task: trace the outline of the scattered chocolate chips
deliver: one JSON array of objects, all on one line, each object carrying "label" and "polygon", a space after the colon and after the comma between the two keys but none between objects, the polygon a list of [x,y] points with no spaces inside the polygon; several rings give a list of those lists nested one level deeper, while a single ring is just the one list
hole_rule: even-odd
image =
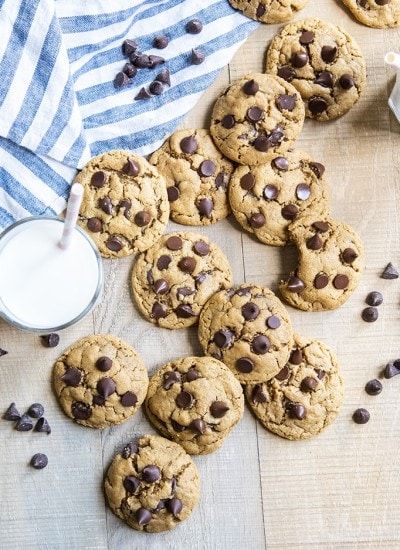
[{"label": "scattered chocolate chips", "polygon": [[250,190],[254,187],[255,183],[255,179],[254,175],[250,172],[247,173],[241,177],[240,181],[240,185],[242,189],[246,190]]},{"label": "scattered chocolate chips", "polygon": [[321,163],[315,162],[311,162],[310,161],[309,166],[314,173],[317,177],[317,178],[321,178],[325,171],[325,167]]},{"label": "scattered chocolate chips", "polygon": [[58,334],[56,333],[49,333],[51,334],[43,335],[41,336],[41,340],[43,345],[50,348],[55,347],[59,344],[60,338]]},{"label": "scattered chocolate chips", "polygon": [[108,177],[106,173],[102,171],[98,171],[93,174],[91,178],[91,185],[97,188],[100,188],[104,186],[107,182],[108,181]]},{"label": "scattered chocolate chips", "polygon": [[263,118],[264,114],[264,110],[257,106],[253,106],[249,108],[248,108],[246,112],[246,118],[251,122],[257,122],[261,120]]},{"label": "scattered chocolate chips", "polygon": [[165,373],[164,372],[163,381],[163,387],[165,390],[169,390],[175,383],[180,381],[181,379],[180,374],[174,371],[169,371]]},{"label": "scattered chocolate chips", "polygon": [[33,429],[33,423],[29,416],[27,414],[23,414],[17,421],[15,428],[18,431],[29,431]]},{"label": "scattered chocolate chips", "polygon": [[257,82],[253,79],[252,79],[248,81],[243,85],[243,91],[248,95],[254,95],[258,92],[259,88],[259,86]]},{"label": "scattered chocolate chips", "polygon": [[59,378],[68,386],[77,387],[80,383],[82,375],[81,371],[75,367],[67,367],[66,372]]},{"label": "scattered chocolate chips", "polygon": [[257,7],[256,12],[256,16],[257,18],[261,18],[265,13],[266,11],[266,7],[264,3],[260,2]]},{"label": "scattered chocolate chips", "polygon": [[136,454],[139,452],[139,448],[137,444],[133,442],[129,442],[123,449],[121,453],[121,456],[125,459],[127,459],[134,454]]},{"label": "scattered chocolate chips", "polygon": [[258,306],[255,303],[249,302],[242,306],[241,311],[243,316],[247,321],[254,320],[259,316],[260,310]]},{"label": "scattered chocolate chips", "polygon": [[381,275],[381,278],[386,279],[395,279],[399,278],[399,273],[392,263],[388,263],[384,269]]},{"label": "scattered chocolate chips", "polygon": [[[398,360],[394,362],[389,362],[385,367],[383,374],[386,379],[388,379],[392,378],[397,375],[400,374],[400,360],[399,362]],[[399,363],[399,364],[395,364],[398,363]]]},{"label": "scattered chocolate chips", "polygon": [[126,407],[131,407],[136,405],[137,401],[137,397],[135,393],[128,391],[121,396],[121,404]]},{"label": "scattered chocolate chips", "polygon": [[122,52],[125,57],[129,56],[130,55],[136,51],[138,46],[136,42],[136,41],[129,39],[124,40],[124,41],[122,45]]},{"label": "scattered chocolate chips", "polygon": [[140,480],[137,477],[133,476],[126,476],[123,481],[123,485],[126,490],[127,491],[132,494],[134,494],[140,484]]},{"label": "scattered chocolate chips", "polygon": [[170,262],[171,264],[172,259],[170,256],[166,255],[163,255],[158,259],[156,264],[158,269],[162,271],[163,270],[168,269]]},{"label": "scattered chocolate chips", "polygon": [[155,37],[153,41],[153,47],[157,49],[162,49],[166,48],[169,42],[169,40],[167,36],[163,35],[159,35]]},{"label": "scattered chocolate chips", "polygon": [[38,419],[34,427],[34,431],[39,432],[41,432],[49,434],[51,433],[51,428],[47,420],[47,419],[42,416],[42,417]]},{"label": "scattered chocolate chips", "polygon": [[274,167],[279,170],[283,171],[287,171],[289,168],[289,164],[288,160],[284,157],[279,156],[275,158],[274,158],[271,163],[273,167]]},{"label": "scattered chocolate chips", "polygon": [[12,402],[6,411],[3,416],[3,419],[10,421],[18,421],[21,417],[20,413],[19,412],[16,407],[16,403]]},{"label": "scattered chocolate chips", "polygon": [[190,409],[193,405],[195,400],[193,395],[190,393],[186,391],[181,391],[176,397],[175,401],[178,407],[185,410]]},{"label": "scattered chocolate chips", "polygon": [[126,74],[129,78],[133,78],[137,73],[137,68],[131,63],[126,63],[123,68],[123,70],[122,72]]},{"label": "scattered chocolate chips", "polygon": [[191,382],[200,378],[202,378],[202,377],[199,371],[194,367],[190,367],[186,374],[186,380],[187,382]]},{"label": "scattered chocolate chips", "polygon": [[221,401],[214,401],[211,405],[210,407],[210,411],[211,415],[215,418],[222,418],[229,411],[229,407],[225,402]]},{"label": "scattered chocolate chips", "polygon": [[48,458],[45,454],[41,453],[36,453],[38,454],[33,455],[30,461],[30,464],[33,468],[38,469],[42,469],[46,467],[48,463]]},{"label": "scattered chocolate chips", "polygon": [[39,418],[43,416],[44,412],[44,408],[42,404],[38,403],[33,403],[29,408],[27,412],[28,415],[32,418],[38,419]]},{"label": "scattered chocolate chips", "polygon": [[168,499],[165,504],[166,509],[176,518],[181,511],[183,507],[182,502],[180,499],[176,498],[171,498],[173,499]]},{"label": "scattered chocolate chips", "polygon": [[202,50],[196,49],[192,49],[190,57],[190,63],[193,65],[199,65],[203,63],[205,59],[205,54]]},{"label": "scattered chocolate chips", "polygon": [[259,355],[263,355],[269,351],[271,345],[270,341],[267,336],[263,335],[259,335],[254,338],[252,342],[252,348],[255,353]]},{"label": "scattered chocolate chips", "polygon": [[267,397],[264,391],[263,392],[263,388],[262,384],[256,384],[253,389],[251,397],[254,404],[261,403],[266,403],[267,401]]},{"label": "scattered chocolate chips", "polygon": [[377,379],[373,379],[369,381],[368,381],[365,387],[365,391],[370,395],[373,396],[377,395],[381,393],[383,388],[382,383]]},{"label": "scattered chocolate chips", "polygon": [[251,215],[248,221],[250,226],[255,229],[261,228],[261,227],[265,225],[266,221],[265,217],[262,213],[258,212],[260,213],[255,213]]},{"label": "scattered chocolate chips", "polygon": [[150,511],[145,508],[142,507],[137,510],[135,515],[136,517],[137,522],[139,526],[146,525],[151,521],[152,517],[152,515]]},{"label": "scattered chocolate chips", "polygon": [[142,100],[149,99],[152,97],[150,93],[143,87],[142,87],[134,98],[136,100]]},{"label": "scattered chocolate chips", "polygon": [[137,162],[130,158],[128,158],[126,163],[124,164],[123,169],[124,173],[130,176],[135,177],[139,174],[140,170],[140,166]]},{"label": "scattered chocolate chips", "polygon": [[363,309],[361,315],[362,319],[367,322],[375,322],[378,318],[379,314],[377,308],[372,306]]},{"label": "scattered chocolate chips", "polygon": [[169,202],[173,202],[179,199],[180,195],[180,191],[178,187],[176,186],[171,186],[167,188],[167,193]]},{"label": "scattered chocolate chips", "polygon": [[354,412],[352,417],[354,422],[358,424],[363,424],[367,423],[370,419],[370,414],[368,410],[364,408],[359,408],[354,411]]},{"label": "scattered chocolate chips", "polygon": [[181,238],[177,236],[172,236],[167,239],[166,243],[165,243],[168,249],[176,251],[181,249],[183,245],[183,242]]},{"label": "scattered chocolate chips", "polygon": [[377,291],[371,291],[367,296],[365,302],[370,306],[378,306],[382,304],[383,302],[383,297],[381,293]]},{"label": "scattered chocolate chips", "polygon": [[227,330],[220,330],[215,333],[213,338],[213,342],[221,349],[227,348],[231,343],[233,341],[234,335],[231,331],[226,329]]},{"label": "scattered chocolate chips", "polygon": [[96,368],[102,372],[106,372],[110,370],[112,366],[113,362],[112,361],[109,357],[103,356],[97,359],[95,364]]},{"label": "scattered chocolate chips", "polygon": [[322,113],[327,110],[328,106],[327,102],[323,97],[319,96],[314,96],[309,99],[308,106],[311,112],[315,115],[321,114]]},{"label": "scattered chocolate chips", "polygon": [[158,279],[158,280],[154,282],[153,287],[155,293],[158,294],[162,295],[168,292],[170,287],[169,288],[169,283],[164,279]]},{"label": "scattered chocolate chips", "polygon": [[163,85],[160,81],[156,80],[155,80],[149,84],[149,92],[154,95],[160,95],[163,93],[164,89]]},{"label": "scattered chocolate chips", "polygon": [[149,68],[153,68],[161,64],[165,63],[165,59],[163,57],[156,55],[149,55]]},{"label": "scattered chocolate chips", "polygon": [[198,19],[193,19],[189,21],[188,21],[185,26],[186,32],[190,34],[198,34],[202,31],[203,27],[203,26],[202,22]]},{"label": "scattered chocolate chips", "polygon": [[333,88],[334,84],[334,79],[332,73],[328,71],[320,71],[314,81],[314,83],[326,88]]},{"label": "scattered chocolate chips", "polygon": [[170,73],[168,69],[165,68],[160,71],[154,79],[160,82],[169,86],[171,86]]},{"label": "scattered chocolate chips", "polygon": [[159,479],[161,474],[160,469],[155,465],[148,465],[143,468],[142,473],[142,477],[145,481],[149,483],[153,483]]},{"label": "scattered chocolate chips", "polygon": [[313,222],[312,226],[318,231],[323,233],[328,231],[329,229],[329,225],[327,222],[323,221],[315,221],[317,222]]},{"label": "scattered chocolate chips", "polygon": [[180,433],[186,430],[186,426],[182,425],[175,421],[176,420],[171,419],[171,425],[174,430],[175,431],[179,433]]},{"label": "scattered chocolate chips", "polygon": [[290,292],[299,293],[304,290],[305,286],[304,282],[299,278],[295,276],[292,276],[288,279],[287,283],[287,287]]},{"label": "scattered chocolate chips", "polygon": [[252,360],[249,358],[243,357],[236,360],[236,361],[235,365],[238,371],[242,372],[243,373],[251,373],[254,368],[254,364]]},{"label": "scattered chocolate chips", "polygon": [[112,214],[112,203],[110,198],[109,197],[99,198],[98,204],[99,208],[101,208],[102,211],[107,214],[110,215]]},{"label": "scattered chocolate chips", "polygon": [[72,404],[71,411],[75,419],[80,420],[87,420],[91,415],[92,414],[91,407],[87,404],[81,401],[77,401]]},{"label": "scattered chocolate chips", "polygon": [[121,71],[116,74],[116,75],[113,82],[115,88],[120,88],[125,86],[131,84],[132,81],[126,73],[126,72]]}]

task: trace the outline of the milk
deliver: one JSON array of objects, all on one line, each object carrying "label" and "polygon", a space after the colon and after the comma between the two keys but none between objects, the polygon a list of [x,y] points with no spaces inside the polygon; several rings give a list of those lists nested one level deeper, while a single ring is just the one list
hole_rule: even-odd
[{"label": "milk", "polygon": [[24,219],[4,231],[0,238],[0,315],[8,321],[23,329],[41,332],[45,332],[63,328],[78,321],[91,310],[100,294],[103,280],[101,259],[95,246],[88,236],[77,227],[70,245],[65,251],[58,246],[64,226],[63,221],[57,218],[34,218]]}]

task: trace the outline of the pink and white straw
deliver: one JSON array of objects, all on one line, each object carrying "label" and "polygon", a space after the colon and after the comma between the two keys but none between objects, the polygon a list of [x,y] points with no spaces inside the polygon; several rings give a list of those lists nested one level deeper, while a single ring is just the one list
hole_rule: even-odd
[{"label": "pink and white straw", "polygon": [[59,243],[60,248],[65,249],[70,245],[75,229],[80,207],[82,201],[84,189],[82,185],[78,183],[74,183],[71,188],[67,206],[63,231],[61,239]]}]

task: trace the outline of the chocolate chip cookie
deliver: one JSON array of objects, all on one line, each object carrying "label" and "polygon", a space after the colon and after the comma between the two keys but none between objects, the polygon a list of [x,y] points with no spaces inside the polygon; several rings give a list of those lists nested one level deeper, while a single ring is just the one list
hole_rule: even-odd
[{"label": "chocolate chip cookie", "polygon": [[230,212],[227,191],[230,179],[234,166],[232,162],[223,156],[214,144],[208,130],[202,129],[187,129],[177,131],[166,141],[162,147],[151,156],[150,161],[165,178],[167,185],[167,191],[170,204],[170,218],[177,223],[196,226],[212,224],[226,217]]},{"label": "chocolate chip cookie", "polygon": [[184,328],[196,324],[202,307],[211,295],[222,288],[229,288],[232,283],[232,273],[227,259],[219,247],[208,240],[205,236],[190,232],[177,232],[163,236],[156,244],[139,256],[134,266],[132,274],[132,287],[135,300],[140,310],[147,319],[161,327],[172,329]]},{"label": "chocolate chip cookie", "polygon": [[222,362],[210,357],[188,357],[170,362],[162,367],[151,379],[145,403],[146,411],[149,419],[158,430],[165,436],[172,439],[178,443],[190,454],[208,454],[219,448],[223,443],[227,435],[243,416],[244,402],[242,389],[240,384],[232,373]]},{"label": "chocolate chip cookie", "polygon": [[190,457],[180,445],[161,437],[152,435],[144,435],[136,442],[128,443],[120,454],[116,455],[108,469],[104,485],[107,502],[112,511],[132,528],[149,533],[156,533],[173,529],[178,524],[188,518],[197,504],[200,493],[200,480],[197,468]]},{"label": "chocolate chip cookie", "polygon": [[268,288],[253,284],[243,284],[238,287],[220,291],[213,295],[205,305],[200,315],[198,337],[205,353],[222,361],[226,364],[241,383],[249,383],[265,381],[276,375],[283,367],[288,360],[293,340],[293,335],[290,318],[285,308],[277,297]]},{"label": "chocolate chip cookie", "polygon": [[304,101],[306,116],[321,121],[334,119],[343,115],[358,101],[366,82],[366,71],[365,62],[361,51],[355,40],[340,26],[325,22],[316,18],[308,18],[285,26],[277,36],[272,40],[267,53],[266,72],[279,76],[289,82],[297,89]]},{"label": "chocolate chip cookie", "polygon": [[291,20],[297,12],[304,8],[308,1],[309,0],[228,0],[232,7],[243,12],[243,14],[251,19],[265,23],[279,23]]},{"label": "chocolate chip cookie", "polygon": [[79,424],[94,428],[105,428],[123,422],[137,412],[145,398],[148,385],[148,376],[147,371],[135,349],[117,337],[109,335],[94,335],[79,340],[64,352],[55,363],[53,371],[53,384],[56,394],[65,413]]},{"label": "chocolate chip cookie", "polygon": [[377,28],[390,28],[400,26],[400,0],[342,0],[343,2],[357,20],[367,26]]},{"label": "chocolate chip cookie", "polygon": [[294,346],[288,362],[276,376],[267,382],[256,384],[247,384],[245,388],[245,394],[250,407],[261,422],[267,429],[282,437],[292,440],[306,439],[315,436],[328,426],[338,415],[343,399],[343,379],[334,353],[322,342],[295,335],[294,340]]},{"label": "chocolate chip cookie", "polygon": [[274,155],[269,162],[256,166],[238,166],[232,177],[229,190],[229,198],[234,216],[244,229],[254,234],[260,241],[271,245],[282,246],[289,243],[289,235],[287,229],[290,223],[303,213],[326,214],[329,208],[328,199],[328,184],[324,176],[325,169],[323,165],[311,159],[308,154],[300,150],[291,149],[282,155]]},{"label": "chocolate chip cookie", "polygon": [[361,240],[353,228],[346,224],[328,217],[304,216],[292,223],[288,229],[290,238],[297,246],[299,255],[298,266],[295,272],[291,273],[288,279],[281,282],[279,288],[284,299],[293,306],[299,309],[307,311],[329,310],[337,308],[349,298],[358,285],[364,266],[364,252]]},{"label": "chocolate chip cookie", "polygon": [[145,250],[158,240],[164,231],[169,217],[169,206],[165,181],[158,171],[143,158],[128,151],[114,150],[93,158],[76,177],[75,181],[84,185],[84,194],[78,222],[89,234],[96,244],[103,257],[122,257]]},{"label": "chocolate chip cookie", "polygon": [[254,165],[268,162],[272,155],[282,154],[293,146],[301,131],[304,120],[304,106],[300,95],[292,85],[280,77],[258,73],[251,73],[232,84],[222,93],[215,103],[212,111],[210,132],[215,143],[225,156],[240,164]]}]

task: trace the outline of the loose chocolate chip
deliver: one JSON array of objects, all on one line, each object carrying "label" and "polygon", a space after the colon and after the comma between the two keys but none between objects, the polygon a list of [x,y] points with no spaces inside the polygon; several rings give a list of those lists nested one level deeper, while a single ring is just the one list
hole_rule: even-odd
[{"label": "loose chocolate chip", "polygon": [[127,459],[134,454],[136,454],[139,452],[139,448],[137,444],[133,442],[129,442],[123,449],[121,453],[122,457],[125,459]]},{"label": "loose chocolate chip", "polygon": [[390,280],[391,279],[396,279],[399,277],[399,273],[392,263],[388,263],[384,269],[381,275],[381,278]]},{"label": "loose chocolate chip", "polygon": [[318,380],[312,377],[306,377],[301,381],[300,388],[301,390],[305,392],[314,392],[317,388],[318,384]]},{"label": "loose chocolate chip", "polygon": [[122,52],[124,56],[128,56],[130,55],[137,50],[138,45],[135,41],[130,39],[127,39],[123,42],[122,47]]},{"label": "loose chocolate chip", "polygon": [[321,221],[315,221],[317,222],[313,222],[312,226],[318,231],[323,233],[328,231],[329,229],[329,225],[327,222]]},{"label": "loose chocolate chip", "polygon": [[221,121],[221,124],[224,128],[229,129],[233,128],[235,124],[235,120],[233,116],[234,115],[227,114],[229,115],[225,115]]},{"label": "loose chocolate chip", "polygon": [[170,256],[166,255],[162,255],[157,261],[157,268],[162,271],[163,270],[168,269],[170,262],[171,264],[172,259]]},{"label": "loose chocolate chip", "polygon": [[273,167],[274,167],[279,170],[283,171],[287,171],[289,167],[289,162],[285,157],[277,156],[279,157],[274,158],[271,163]]},{"label": "loose chocolate chip", "polygon": [[89,218],[87,222],[87,226],[90,231],[95,233],[103,231],[102,230],[102,220],[96,217],[91,217],[93,218]]},{"label": "loose chocolate chip", "polygon": [[5,350],[1,348],[0,349],[0,357],[6,355],[8,352]]},{"label": "loose chocolate chip", "polygon": [[186,380],[187,382],[191,382],[198,379],[202,377],[200,373],[195,367],[192,367],[187,371],[186,376]]},{"label": "loose chocolate chip", "polygon": [[137,67],[140,68],[147,68],[151,67],[151,62],[150,57],[146,54],[139,53],[141,54],[137,54],[134,58],[131,58],[132,63]]},{"label": "loose chocolate chip", "polygon": [[28,415],[32,418],[39,418],[43,416],[44,412],[44,408],[42,404],[38,403],[33,403],[29,408],[27,412]]},{"label": "loose chocolate chip", "polygon": [[247,119],[251,122],[257,122],[261,120],[262,119],[265,111],[257,106],[254,106],[247,109],[246,115]]},{"label": "loose chocolate chip", "polygon": [[181,270],[182,271],[186,273],[192,273],[194,270],[196,266],[196,262],[195,258],[191,257],[184,257],[178,262],[178,266]]},{"label": "loose chocolate chip", "polygon": [[256,12],[256,17],[259,18],[263,16],[265,14],[266,10],[266,5],[261,2],[260,2],[257,7]]},{"label": "loose chocolate chip", "polygon": [[6,411],[3,416],[3,419],[10,421],[16,421],[18,420],[22,417],[16,407],[16,403],[12,402]]},{"label": "loose chocolate chip", "polygon": [[169,40],[167,36],[163,35],[158,35],[160,36],[156,36],[153,41],[153,47],[157,49],[162,49],[166,48],[169,42]]},{"label": "loose chocolate chip", "polygon": [[100,207],[102,211],[109,215],[113,214],[112,213],[112,203],[110,198],[108,197],[103,197],[105,198],[100,198],[98,202],[98,206]]},{"label": "loose chocolate chip", "polygon": [[339,85],[340,85],[342,89],[347,90],[351,89],[354,85],[355,84],[354,80],[352,76],[348,74],[345,74],[341,76],[339,80]]},{"label": "loose chocolate chip", "polygon": [[175,383],[180,381],[181,378],[179,373],[177,373],[173,371],[169,371],[165,373],[164,372],[163,381],[163,387],[165,390],[169,390]]},{"label": "loose chocolate chip", "polygon": [[194,244],[192,249],[197,255],[202,256],[206,256],[209,254],[210,250],[209,246],[206,242],[202,241],[196,241]]},{"label": "loose chocolate chip", "polygon": [[263,335],[259,335],[254,338],[252,342],[252,346],[253,350],[256,354],[262,355],[268,352],[270,348],[271,344],[270,341],[267,336]]},{"label": "loose chocolate chip", "polygon": [[275,377],[277,380],[282,381],[286,380],[290,377],[290,373],[289,369],[287,365],[285,365],[279,372]]},{"label": "loose chocolate chip", "polygon": [[137,522],[139,526],[146,525],[151,521],[152,517],[152,515],[150,511],[145,508],[142,507],[137,510],[135,515],[136,517]]},{"label": "loose chocolate chip", "polygon": [[263,390],[263,388],[262,384],[256,384],[253,389],[252,392],[251,397],[252,401],[254,404],[261,403],[266,403],[267,401],[267,397]]},{"label": "loose chocolate chip", "polygon": [[221,349],[227,348],[231,343],[233,339],[234,335],[231,331],[226,329],[227,330],[222,330],[218,331],[214,334],[213,341],[217,346]]},{"label": "loose chocolate chip", "polygon": [[243,85],[243,90],[245,94],[250,95],[254,95],[258,92],[259,88],[259,86],[257,82],[253,79],[252,79],[248,81]]},{"label": "loose chocolate chip", "polygon": [[179,433],[180,433],[186,430],[186,426],[184,426],[180,424],[174,420],[172,418],[171,423],[171,425],[174,430],[175,431]]},{"label": "loose chocolate chip", "polygon": [[295,276],[291,276],[288,280],[287,282],[287,286],[288,290],[295,293],[299,293],[303,290],[304,290],[305,286],[304,282],[302,280]]},{"label": "loose chocolate chip", "polygon": [[42,469],[46,467],[48,463],[48,458],[45,454],[41,453],[35,453],[37,454],[33,455],[30,461],[30,464],[33,468],[38,469]]},{"label": "loose chocolate chip", "polygon": [[370,307],[372,306],[365,308],[362,310],[361,316],[364,321],[369,322],[375,322],[378,318],[378,309],[375,307]]},{"label": "loose chocolate chip", "polygon": [[168,69],[165,68],[160,71],[154,79],[160,82],[169,86],[171,86],[170,74]]},{"label": "loose chocolate chip", "polygon": [[320,289],[324,288],[328,285],[329,281],[329,279],[327,275],[321,272],[315,276],[313,284],[316,289]]},{"label": "loose chocolate chip", "polygon": [[167,248],[171,250],[179,250],[182,248],[183,244],[183,242],[181,238],[177,236],[172,236],[167,239],[166,243],[165,243]]},{"label": "loose chocolate chip", "polygon": [[333,88],[334,84],[334,79],[332,73],[328,71],[320,71],[314,81],[314,83],[327,88]]},{"label": "loose chocolate chip", "polygon": [[28,414],[23,414],[17,421],[15,428],[18,431],[28,431],[32,430],[33,426],[33,421],[29,418]]},{"label": "loose chocolate chip", "polygon": [[205,433],[207,426],[203,419],[198,418],[198,419],[193,420],[190,425],[191,428],[199,434],[202,435]]},{"label": "loose chocolate chip", "polygon": [[129,84],[131,84],[131,80],[125,72],[121,71],[116,74],[116,75],[113,82],[115,88],[120,88],[125,86]]},{"label": "loose chocolate chip", "polygon": [[138,400],[136,394],[130,391],[126,391],[121,397],[121,404],[125,407],[131,407],[136,405]]},{"label": "loose chocolate chip", "polygon": [[126,63],[123,68],[123,73],[125,73],[129,78],[133,78],[137,73],[137,68],[131,63]]},{"label": "loose chocolate chip", "polygon": [[285,110],[292,111],[295,107],[297,99],[296,95],[290,95],[282,94],[277,97],[276,101],[276,105],[280,111]]},{"label": "loose chocolate chip", "polygon": [[261,213],[255,213],[250,216],[250,217],[248,221],[250,226],[255,229],[257,229],[265,225],[266,221],[265,216]]},{"label": "loose chocolate chip", "polygon": [[169,283],[164,279],[157,279],[159,280],[155,281],[153,287],[156,294],[160,294],[162,295],[168,292],[170,287],[169,288]]},{"label": "loose chocolate chip", "polygon": [[365,390],[368,394],[373,396],[377,395],[381,393],[383,388],[382,383],[377,379],[373,379],[369,381],[368,381],[366,385],[365,386]]},{"label": "loose chocolate chip", "polygon": [[136,100],[142,100],[149,99],[152,97],[150,93],[143,87],[142,87],[134,98]]},{"label": "loose chocolate chip", "polygon": [[327,45],[322,47],[321,52],[321,59],[327,63],[330,63],[334,61],[337,55],[337,47],[335,46],[331,46]]},{"label": "loose chocolate chip", "polygon": [[341,290],[345,289],[348,286],[349,282],[349,278],[345,275],[344,275],[339,274],[335,276],[333,280],[333,285],[336,289]]},{"label": "loose chocolate chip", "polygon": [[305,51],[301,50],[299,51],[294,53],[291,58],[291,63],[294,67],[299,68],[303,67],[304,66],[308,63],[308,55]]},{"label": "loose chocolate chip", "polygon": [[255,179],[254,175],[250,172],[247,173],[241,177],[240,181],[240,185],[242,189],[246,190],[250,190],[254,187],[255,183]]},{"label": "loose chocolate chip", "polygon": [[162,94],[164,90],[163,85],[162,83],[156,80],[154,80],[154,81],[150,83],[149,88],[150,93],[154,95],[160,95]]},{"label": "loose chocolate chip", "polygon": [[288,66],[283,66],[278,69],[277,74],[277,75],[285,80],[285,81],[290,82],[295,78],[296,74],[295,70],[292,68]]},{"label": "loose chocolate chip", "polygon": [[312,114],[320,114],[328,109],[328,105],[326,101],[323,97],[319,96],[314,96],[309,99],[308,106]]},{"label": "loose chocolate chip", "polygon": [[106,241],[106,245],[108,249],[114,252],[118,252],[122,249],[123,245],[123,244],[120,238],[116,236],[112,236]]},{"label": "loose chocolate chip", "polygon": [[173,202],[179,199],[180,195],[180,191],[178,187],[174,186],[171,186],[167,188],[167,193],[169,202]]},{"label": "loose chocolate chip", "polygon": [[106,372],[110,370],[112,366],[112,361],[109,357],[103,356],[97,359],[95,364],[97,369],[101,371],[102,372]]},{"label": "loose chocolate chip", "polygon": [[306,243],[306,247],[311,250],[315,251],[321,249],[323,245],[323,242],[321,238],[318,233],[314,235],[307,239]]},{"label": "loose chocolate chip", "polygon": [[203,27],[203,26],[202,22],[198,19],[193,19],[189,21],[188,21],[185,26],[186,32],[190,34],[198,34],[202,31]]},{"label": "loose chocolate chip", "polygon": [[132,494],[134,494],[140,484],[140,480],[137,477],[133,476],[126,476],[123,481],[123,485],[126,490],[127,491]]},{"label": "loose chocolate chip", "polygon": [[281,210],[281,214],[283,218],[290,221],[295,219],[299,211],[299,209],[296,205],[292,204],[289,204],[284,206]]},{"label": "loose chocolate chip", "polygon": [[389,379],[399,374],[400,374],[400,365],[396,365],[397,360],[396,362],[389,362],[385,367],[383,374],[386,379]]},{"label": "loose chocolate chip", "polygon": [[286,407],[289,412],[293,418],[300,420],[304,419],[306,416],[307,411],[303,405],[297,403],[289,402]]},{"label": "loose chocolate chip", "polygon": [[265,199],[269,200],[273,200],[278,196],[279,192],[278,188],[275,185],[269,184],[264,188],[263,194]]},{"label": "loose chocolate chip", "polygon": [[92,413],[91,408],[89,405],[83,402],[79,401],[72,403],[71,410],[72,414],[75,419],[81,420],[85,420],[89,419]]},{"label": "loose chocolate chip", "polygon": [[313,42],[315,37],[314,33],[311,31],[303,31],[303,32],[300,37],[299,40],[302,45],[307,45]]},{"label": "loose chocolate chip", "polygon": [[215,418],[220,418],[224,417],[227,412],[229,411],[229,407],[225,402],[221,401],[215,401],[211,404],[210,409],[210,411],[211,415]]},{"label": "loose chocolate chip", "polygon": [[166,509],[175,517],[177,517],[181,511],[183,507],[182,501],[180,499],[176,498],[171,498],[173,499],[168,499],[165,504]]},{"label": "loose chocolate chip", "polygon": [[190,59],[190,63],[193,65],[199,65],[203,63],[205,59],[205,54],[202,50],[196,49],[192,49]]},{"label": "loose chocolate chip", "polygon": [[309,166],[314,173],[317,177],[317,178],[321,178],[325,171],[325,167],[321,163],[315,162],[311,162],[310,161]]},{"label": "loose chocolate chip", "polygon": [[292,351],[289,358],[289,362],[292,364],[297,365],[301,364],[303,360],[303,355],[301,350],[297,348]]},{"label": "loose chocolate chip", "polygon": [[266,321],[266,325],[271,329],[277,329],[281,326],[281,322],[279,318],[280,317],[274,316],[276,315],[272,315],[268,317]]},{"label": "loose chocolate chip", "polygon": [[82,372],[78,369],[74,367],[68,367],[64,374],[59,378],[68,386],[77,387],[80,383],[82,375]]},{"label": "loose chocolate chip", "polygon": [[193,405],[195,400],[193,395],[190,393],[185,391],[181,391],[177,396],[175,400],[178,407],[179,407],[186,410],[186,409],[190,409]]},{"label": "loose chocolate chip", "polygon": [[152,219],[150,214],[146,211],[141,211],[137,212],[134,218],[134,221],[137,226],[142,227],[143,227],[149,224],[151,220]]},{"label": "loose chocolate chip", "polygon": [[382,304],[383,302],[383,297],[381,293],[377,291],[372,291],[367,295],[366,300],[365,300],[368,305],[373,306],[378,306]]},{"label": "loose chocolate chip", "polygon": [[347,248],[342,252],[341,256],[342,260],[346,263],[350,263],[349,264],[353,263],[358,256],[357,252],[353,249],[351,248]]},{"label": "loose chocolate chip", "polygon": [[43,335],[41,336],[41,340],[43,345],[50,348],[55,347],[59,344],[60,336],[56,333],[49,333],[51,334]]},{"label": "loose chocolate chip", "polygon": [[210,160],[205,160],[200,164],[199,169],[199,171],[201,175],[205,177],[209,177],[213,175],[215,171],[216,167],[214,163]]},{"label": "loose chocolate chip", "polygon": [[235,365],[238,371],[242,372],[243,373],[251,373],[254,368],[254,364],[252,360],[249,358],[243,357],[236,360]]},{"label": "loose chocolate chip", "polygon": [[49,434],[51,433],[51,428],[47,420],[42,415],[42,417],[38,419],[35,425],[34,430],[34,431],[39,432],[41,432]]},{"label": "loose chocolate chip", "polygon": [[181,304],[174,309],[174,311],[179,318],[189,318],[195,316],[196,316],[196,314],[189,305],[183,304]]},{"label": "loose chocolate chip", "polygon": [[196,206],[198,210],[200,215],[205,217],[210,218],[214,207],[214,204],[211,198],[202,198],[196,202]]},{"label": "loose chocolate chip", "polygon": [[149,68],[153,68],[161,64],[165,63],[165,59],[163,57],[156,55],[149,55]]},{"label": "loose chocolate chip", "polygon": [[370,414],[368,410],[364,408],[359,408],[354,411],[354,412],[352,417],[354,422],[358,424],[364,424],[368,422],[370,418]]},{"label": "loose chocolate chip", "polygon": [[303,200],[303,201],[307,200],[310,196],[311,192],[311,190],[309,185],[305,183],[301,183],[296,186],[296,196],[299,200]]},{"label": "loose chocolate chip", "polygon": [[110,378],[101,378],[97,383],[96,387],[97,391],[100,395],[106,399],[116,391],[116,385],[114,381]]},{"label": "loose chocolate chip", "polygon": [[255,320],[258,316],[260,312],[259,308],[255,303],[249,302],[242,306],[241,311],[244,318],[249,321],[250,320]]},{"label": "loose chocolate chip", "polygon": [[101,188],[102,187],[107,183],[108,177],[106,173],[102,171],[98,171],[93,174],[91,178],[91,185],[97,188]]},{"label": "loose chocolate chip", "polygon": [[153,483],[159,479],[161,475],[160,469],[155,465],[148,465],[143,468],[142,473],[142,477],[145,481],[149,483]]}]

